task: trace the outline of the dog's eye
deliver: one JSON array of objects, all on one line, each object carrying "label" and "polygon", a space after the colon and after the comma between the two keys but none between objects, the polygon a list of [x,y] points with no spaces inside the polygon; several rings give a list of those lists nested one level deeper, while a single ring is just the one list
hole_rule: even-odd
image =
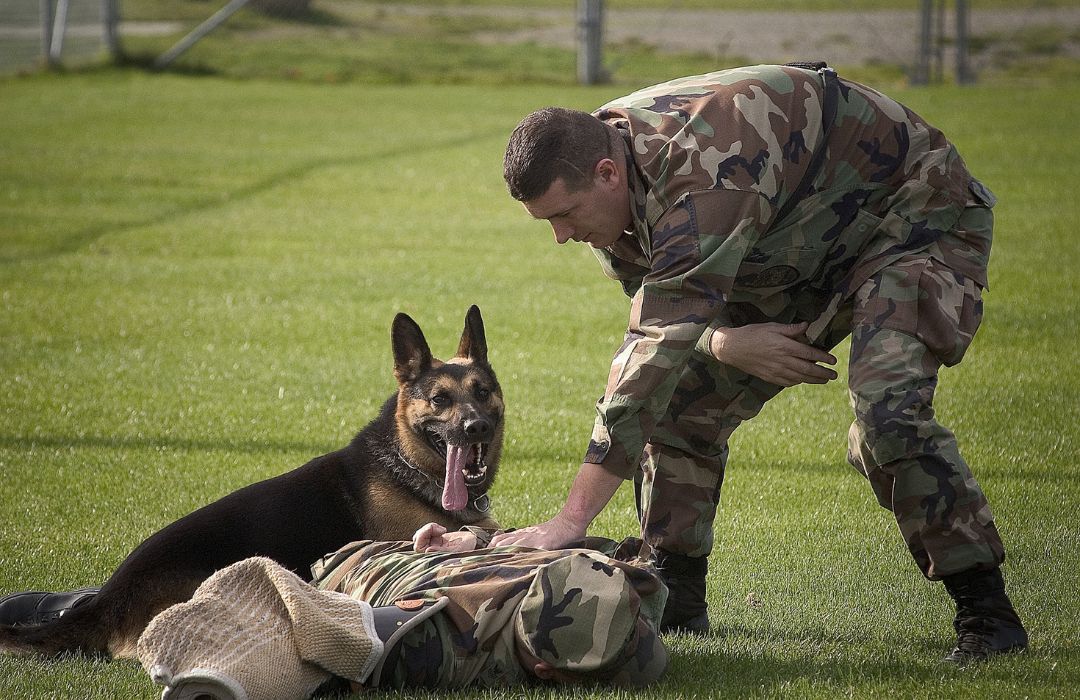
[{"label": "dog's eye", "polygon": [[482,401],[486,401],[491,395],[491,391],[486,388],[480,387],[474,392],[477,398]]},{"label": "dog's eye", "polygon": [[430,401],[432,405],[438,408],[442,408],[448,406],[451,402],[449,397],[443,394],[437,394],[431,397]]}]

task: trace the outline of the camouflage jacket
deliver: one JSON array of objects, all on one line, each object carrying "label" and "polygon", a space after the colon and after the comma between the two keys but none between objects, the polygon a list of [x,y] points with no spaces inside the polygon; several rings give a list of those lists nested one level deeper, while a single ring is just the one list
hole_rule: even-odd
[{"label": "camouflage jacket", "polygon": [[633,230],[609,248],[594,250],[607,276],[619,281],[632,301],[626,340],[615,356],[585,460],[629,479],[636,470],[644,446],[667,407],[683,368],[694,349],[707,353],[712,328],[762,322],[809,322],[808,339],[817,342],[842,303],[872,274],[905,255],[926,250],[985,287],[990,240],[961,240],[950,233],[965,206],[993,206],[993,195],[970,175],[958,153],[939,131],[900,104],[865,86],[841,80],[839,101],[825,156],[808,192],[781,221],[774,218],[799,186],[822,136],[823,81],[816,71],[778,66],[757,66],[674,80],[613,101],[593,113],[623,135],[633,211]]},{"label": "camouflage jacket", "polygon": [[[380,687],[405,687],[458,688],[473,684],[490,687],[521,684],[535,679],[521,667],[515,649],[515,622],[539,572],[559,561],[574,560],[561,571],[581,569],[586,580],[604,566],[621,568],[633,591],[634,605],[618,610],[603,610],[581,599],[561,614],[593,617],[591,645],[607,630],[622,629],[618,639],[608,639],[607,644],[623,644],[626,640],[626,626],[619,628],[611,618],[629,613],[652,630],[657,629],[667,595],[667,588],[652,570],[627,561],[640,550],[640,540],[628,540],[622,544],[599,538],[589,538],[582,548],[547,551],[515,546],[485,548],[463,553],[415,553],[410,542],[357,541],[313,564],[313,584],[320,589],[338,591],[377,607],[403,600],[435,600],[444,596],[450,600],[445,610],[431,618],[435,629],[419,640],[402,642],[411,647],[402,654],[416,660],[397,669]],[[662,673],[659,662],[666,666],[666,657],[654,659],[643,644],[632,662],[621,673],[651,679]],[[564,596],[571,588],[570,580],[555,586]],[[566,654],[567,640],[558,640]],[[571,595],[560,603],[566,607]]]}]

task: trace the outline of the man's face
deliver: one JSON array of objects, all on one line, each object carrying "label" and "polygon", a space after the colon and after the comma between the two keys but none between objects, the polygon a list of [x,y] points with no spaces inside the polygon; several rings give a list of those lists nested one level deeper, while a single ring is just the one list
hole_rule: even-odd
[{"label": "man's face", "polygon": [[552,227],[556,242],[562,244],[570,240],[587,243],[594,248],[603,248],[614,244],[632,224],[628,187],[625,179],[610,159],[603,159],[597,165],[591,185],[579,191],[569,191],[563,179],[558,177],[544,194],[524,203],[525,208],[534,218],[547,220]]}]

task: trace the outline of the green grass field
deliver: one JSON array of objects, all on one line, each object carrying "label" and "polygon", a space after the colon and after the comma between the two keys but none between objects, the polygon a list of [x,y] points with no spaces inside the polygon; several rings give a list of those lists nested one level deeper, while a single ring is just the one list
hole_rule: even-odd
[{"label": "green grass field", "polygon": [[[106,72],[0,81],[0,591],[67,588],[101,582],[136,544],[162,525],[242,485],[280,473],[345,443],[393,390],[389,329],[394,313],[407,311],[420,323],[437,355],[453,351],[469,303],[480,305],[509,408],[507,446],[493,504],[501,522],[522,525],[555,514],[583,451],[610,355],[621,337],[628,305],[583,248],[554,246],[545,225],[532,221],[503,191],[500,166],[506,136],[523,113],[551,102],[588,109],[615,95],[612,88],[320,85]],[[1006,578],[1032,637],[1031,653],[960,671],[939,662],[952,641],[948,596],[916,571],[889,516],[844,459],[848,413],[844,383],[786,391],[735,437],[709,580],[713,636],[669,639],[675,656],[665,682],[634,697],[1066,697],[1080,684],[1078,398],[1078,244],[1080,149],[1074,123],[1080,85],[1053,88],[936,88],[893,92],[953,137],[971,167],[1001,198],[984,327],[964,364],[943,374],[938,406],[988,493],[1009,551]],[[133,662],[0,660],[0,698],[153,698],[159,691]],[[632,494],[624,487],[593,530],[614,537],[634,533]],[[528,698],[589,694],[533,689]]]}]

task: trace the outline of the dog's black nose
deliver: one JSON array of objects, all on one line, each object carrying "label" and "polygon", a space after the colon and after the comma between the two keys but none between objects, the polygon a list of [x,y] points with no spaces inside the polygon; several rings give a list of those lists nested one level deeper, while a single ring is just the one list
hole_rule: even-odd
[{"label": "dog's black nose", "polygon": [[492,428],[490,422],[481,418],[467,420],[464,426],[467,437],[474,441],[485,441],[491,438]]}]

